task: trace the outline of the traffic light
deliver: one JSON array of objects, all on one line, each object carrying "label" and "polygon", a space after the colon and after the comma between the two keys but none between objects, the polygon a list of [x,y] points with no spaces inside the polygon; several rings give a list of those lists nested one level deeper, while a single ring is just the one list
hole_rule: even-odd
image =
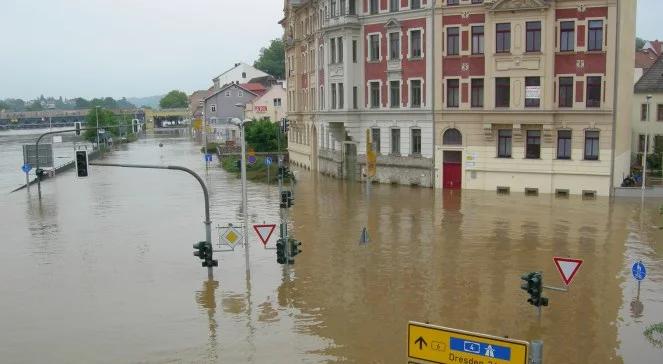
[{"label": "traffic light", "polygon": [[140,131],[138,129],[139,127],[139,121],[137,119],[133,119],[132,121],[132,125],[133,133],[136,134]]},{"label": "traffic light", "polygon": [[236,160],[235,164],[237,169],[240,170],[241,168],[241,160],[237,159],[239,160]]},{"label": "traffic light", "polygon": [[525,290],[530,296],[527,302],[536,307],[548,306],[548,298],[542,297],[543,287],[543,282],[541,273],[537,272],[531,272],[522,276],[521,279],[526,282],[521,285],[521,289]]},{"label": "traffic light", "polygon": [[292,192],[287,190],[283,190],[285,191],[281,191],[281,198],[280,207],[283,208],[289,208],[293,206],[294,204],[294,199],[292,196]]},{"label": "traffic light", "polygon": [[280,264],[286,264],[287,260],[285,248],[286,248],[285,243],[285,239],[281,238],[280,237],[277,241],[276,245],[277,251],[277,263]]},{"label": "traffic light", "polygon": [[39,168],[35,170],[35,173],[39,180],[43,179],[45,172],[43,169]]},{"label": "traffic light", "polygon": [[202,260],[202,267],[214,267],[218,266],[218,261],[212,259],[213,255],[212,245],[204,241],[196,243],[192,247],[197,250],[193,252],[193,255],[197,257]]},{"label": "traffic light", "polygon": [[293,258],[302,252],[300,248],[302,244],[301,242],[293,238],[289,238],[290,246],[290,258]]},{"label": "traffic light", "polygon": [[75,130],[76,128],[75,134],[78,136],[80,136],[81,132],[81,123],[79,122],[75,122]]},{"label": "traffic light", "polygon": [[80,150],[76,151],[76,168],[78,177],[88,177],[88,156],[87,151],[83,150]]},{"label": "traffic light", "polygon": [[287,134],[289,129],[289,120],[285,118],[284,117],[281,121],[281,133],[283,134]]}]

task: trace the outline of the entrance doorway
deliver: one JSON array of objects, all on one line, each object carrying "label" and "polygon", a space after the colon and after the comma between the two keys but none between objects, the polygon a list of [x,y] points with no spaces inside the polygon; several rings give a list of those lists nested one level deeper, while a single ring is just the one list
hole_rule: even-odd
[{"label": "entrance doorway", "polygon": [[462,151],[443,151],[443,188],[446,189],[457,190],[461,189],[462,185]]}]

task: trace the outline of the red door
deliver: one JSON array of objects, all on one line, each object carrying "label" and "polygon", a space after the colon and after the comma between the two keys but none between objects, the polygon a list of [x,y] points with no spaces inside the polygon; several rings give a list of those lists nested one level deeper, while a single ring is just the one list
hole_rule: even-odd
[{"label": "red door", "polygon": [[443,188],[446,189],[458,190],[461,189],[461,179],[462,163],[443,163]]}]

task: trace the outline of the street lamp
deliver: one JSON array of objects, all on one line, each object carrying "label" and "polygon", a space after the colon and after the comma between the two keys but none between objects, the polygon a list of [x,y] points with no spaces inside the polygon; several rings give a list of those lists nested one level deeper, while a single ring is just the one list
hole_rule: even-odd
[{"label": "street lamp", "polygon": [[644,194],[646,187],[647,160],[648,146],[648,133],[650,118],[650,103],[653,95],[646,95],[647,111],[645,129],[645,138],[643,155],[642,162],[642,170],[643,168],[642,177],[642,187],[641,185],[642,192],[642,196],[644,199]]},{"label": "street lamp", "polygon": [[244,236],[246,264],[246,270],[249,271],[248,235],[248,212],[247,189],[246,164],[246,151],[245,128],[246,124],[251,121],[250,119],[241,120],[237,118],[232,118],[231,123],[239,127],[240,131],[241,149],[241,179],[242,201],[242,206],[244,221]]},{"label": "street lamp", "polygon": [[95,106],[96,121],[96,125],[97,143],[97,147],[100,151],[101,150],[100,146],[99,129],[99,123],[98,112],[99,106]]}]

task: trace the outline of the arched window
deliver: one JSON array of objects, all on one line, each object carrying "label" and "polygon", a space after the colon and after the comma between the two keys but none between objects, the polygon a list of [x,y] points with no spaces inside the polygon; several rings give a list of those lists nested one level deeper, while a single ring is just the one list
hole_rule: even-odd
[{"label": "arched window", "polygon": [[443,144],[446,145],[462,145],[462,134],[456,129],[449,129],[444,133],[443,138]]}]

